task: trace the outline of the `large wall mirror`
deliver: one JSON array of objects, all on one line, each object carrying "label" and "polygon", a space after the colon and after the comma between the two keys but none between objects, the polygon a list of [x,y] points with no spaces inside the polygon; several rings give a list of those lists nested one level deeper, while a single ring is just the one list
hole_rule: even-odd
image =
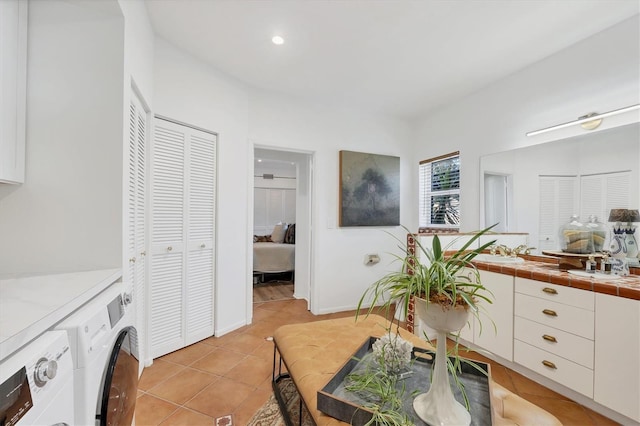
[{"label": "large wall mirror", "polygon": [[[606,130],[542,144],[483,156],[480,161],[480,209],[481,223],[487,226],[498,222],[498,232],[529,232],[529,245],[537,248],[534,252],[539,253],[543,250],[556,250],[560,248],[559,231],[562,225],[568,222],[573,214],[577,214],[582,222],[588,222],[590,216],[596,216],[600,222],[607,223],[611,208],[640,208],[640,188],[640,122]],[[605,247],[610,246],[607,240]]]}]

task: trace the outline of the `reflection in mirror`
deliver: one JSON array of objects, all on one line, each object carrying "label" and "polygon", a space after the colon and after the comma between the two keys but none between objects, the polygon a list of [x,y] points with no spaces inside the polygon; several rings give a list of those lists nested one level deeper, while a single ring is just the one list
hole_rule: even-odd
[{"label": "reflection in mirror", "polygon": [[484,172],[484,201],[485,223],[497,224],[493,230],[496,232],[507,232],[509,223],[508,212],[512,210],[508,205],[511,198],[509,194],[512,180],[509,175],[489,173]]},{"label": "reflection in mirror", "polygon": [[[530,234],[529,244],[538,248],[537,253],[543,250],[560,250],[559,233],[561,226],[568,222],[573,214],[577,214],[583,223],[588,222],[591,215],[597,216],[599,222],[607,222],[611,208],[639,208],[640,123],[632,124],[566,139],[484,156],[480,159],[481,186],[480,203],[481,223],[485,226],[500,221],[501,232],[525,232]],[[609,234],[604,248],[609,247]]]}]

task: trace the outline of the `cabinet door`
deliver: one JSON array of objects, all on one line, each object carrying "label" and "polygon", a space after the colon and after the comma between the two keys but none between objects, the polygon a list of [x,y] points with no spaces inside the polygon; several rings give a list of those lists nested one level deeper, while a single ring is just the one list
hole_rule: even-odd
[{"label": "cabinet door", "polygon": [[215,136],[190,129],[188,141],[187,217],[187,256],[185,280],[185,329],[186,346],[213,335],[214,277],[214,249],[216,153]]},{"label": "cabinet door", "polygon": [[149,349],[151,358],[163,355],[184,346],[184,258],[185,174],[185,134],[156,119],[153,148],[150,165],[151,169],[151,258],[148,302]]},{"label": "cabinet door", "polygon": [[184,325],[182,307],[184,303],[183,288],[183,254],[179,252],[152,253],[150,268],[149,326],[149,348],[151,359],[184,347]]},{"label": "cabinet door", "polygon": [[474,344],[509,361],[513,361],[513,349],[514,277],[487,271],[480,271],[482,284],[493,294],[491,304],[481,300],[479,303],[481,327],[476,323],[474,327]]},{"label": "cabinet door", "polygon": [[279,189],[268,189],[267,208],[268,208],[267,215],[268,224],[272,226],[272,227],[276,224],[284,221],[284,191]]},{"label": "cabinet door", "polygon": [[283,189],[284,195],[284,214],[283,221],[288,224],[295,223],[296,219],[296,189]]},{"label": "cabinet door", "polygon": [[640,423],[640,301],[603,294],[596,293],[595,343],[594,400]]},{"label": "cabinet door", "polygon": [[[146,170],[147,154],[146,145],[147,125],[146,112],[136,94],[132,92],[130,104],[128,154],[126,182],[127,193],[126,202],[126,227],[125,231],[126,249],[124,279],[134,284],[137,323],[141,325],[135,329],[134,340],[140,344],[138,349],[140,358],[145,360],[147,353],[145,320],[146,304],[146,242],[145,238],[146,224]],[[143,362],[139,368],[143,368]]]},{"label": "cabinet door", "polygon": [[1,0],[0,5],[0,139],[0,182],[13,183],[24,183],[25,159],[26,100],[27,28],[28,2],[20,0]]},{"label": "cabinet door", "polygon": [[271,233],[273,229],[273,225],[268,223],[267,210],[267,203],[268,189],[264,188],[254,188],[254,235],[267,235]]}]

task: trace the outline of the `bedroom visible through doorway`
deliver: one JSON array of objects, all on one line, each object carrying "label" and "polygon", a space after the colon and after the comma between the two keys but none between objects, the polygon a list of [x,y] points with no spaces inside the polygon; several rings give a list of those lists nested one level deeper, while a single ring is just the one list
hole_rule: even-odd
[{"label": "bedroom visible through doorway", "polygon": [[289,298],[297,298],[309,300],[311,280],[311,182],[312,154],[261,148],[255,148],[253,166],[253,237],[252,262],[253,288],[252,295],[254,303]]}]

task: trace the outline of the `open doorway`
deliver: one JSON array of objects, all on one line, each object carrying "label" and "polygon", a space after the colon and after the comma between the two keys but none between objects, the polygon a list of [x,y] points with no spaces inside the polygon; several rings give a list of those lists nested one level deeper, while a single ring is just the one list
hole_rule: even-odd
[{"label": "open doorway", "polygon": [[[249,292],[253,301],[265,301],[270,297],[276,300],[286,296],[287,290],[284,286],[290,285],[290,297],[307,300],[310,305],[311,283],[311,257],[312,167],[313,155],[309,153],[280,150],[257,146],[254,150],[253,173],[253,225],[252,233],[254,237],[252,256],[253,291]],[[267,291],[261,294],[256,289]]]},{"label": "open doorway", "polygon": [[511,230],[512,226],[510,219],[512,198],[511,196],[512,176],[495,173],[485,172],[483,182],[484,188],[484,226],[489,226],[497,224],[493,230],[496,232],[507,232]]}]

